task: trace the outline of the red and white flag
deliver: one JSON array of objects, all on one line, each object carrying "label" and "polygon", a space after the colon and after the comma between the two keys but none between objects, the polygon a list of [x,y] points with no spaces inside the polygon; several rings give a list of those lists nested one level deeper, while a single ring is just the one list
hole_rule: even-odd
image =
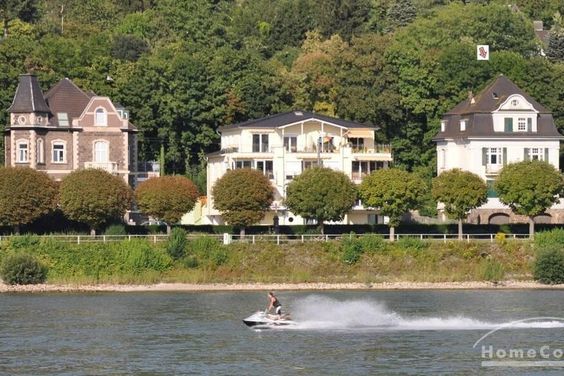
[{"label": "red and white flag", "polygon": [[489,45],[477,45],[477,60],[489,60]]}]

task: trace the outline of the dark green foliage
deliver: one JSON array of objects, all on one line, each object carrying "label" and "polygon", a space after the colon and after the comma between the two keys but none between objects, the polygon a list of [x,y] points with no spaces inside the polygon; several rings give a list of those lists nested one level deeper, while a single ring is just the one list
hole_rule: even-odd
[{"label": "dark green foliage", "polygon": [[398,0],[393,2],[389,9],[387,13],[388,29],[392,30],[398,27],[405,26],[415,19],[416,15],[416,9],[411,0]]},{"label": "dark green foliage", "polygon": [[422,240],[418,238],[405,236],[404,238],[400,236],[399,240],[397,242],[396,246],[401,249],[417,251],[421,251],[426,249],[429,247],[429,243]]},{"label": "dark green foliage", "polygon": [[186,255],[182,260],[182,265],[187,268],[189,268],[189,269],[198,267],[199,263],[197,257],[193,255]]},{"label": "dark green foliage", "polygon": [[19,236],[15,236],[10,238],[9,244],[12,249],[18,249],[31,248],[38,245],[40,243],[40,239],[37,235],[25,234],[27,235]]},{"label": "dark green foliage", "polygon": [[149,51],[149,47],[147,43],[142,39],[134,35],[119,35],[115,37],[111,50],[111,56],[117,59],[132,61],[137,61],[141,56],[143,54]]},{"label": "dark green foliage", "polygon": [[564,228],[556,228],[549,231],[542,231],[536,234],[534,242],[538,249],[544,249],[561,247],[564,248]]},{"label": "dark green foliage", "polygon": [[176,260],[180,259],[185,256],[186,252],[186,248],[188,243],[186,230],[176,227],[172,229],[166,248],[168,253],[172,258]]},{"label": "dark green foliage", "polygon": [[342,260],[347,264],[351,265],[356,264],[364,253],[376,253],[385,251],[387,247],[386,241],[379,235],[370,234],[358,237],[352,233],[349,235],[344,237],[341,242],[342,256]]},{"label": "dark green foliage", "polygon": [[33,256],[22,253],[18,253],[9,255],[4,258],[1,266],[0,275],[5,283],[11,285],[22,285],[44,283],[47,277],[47,273],[48,269]]},{"label": "dark green foliage", "polygon": [[534,267],[534,279],[544,284],[560,284],[564,283],[564,250],[562,245],[556,247],[552,246],[546,248],[538,252]]},{"label": "dark green foliage", "polygon": [[356,264],[359,260],[364,251],[363,247],[360,241],[356,238],[352,239],[345,238],[342,242],[342,246],[343,252],[342,258],[345,263],[351,265]]},{"label": "dark green foliage", "polygon": [[382,236],[373,234],[369,234],[359,238],[361,244],[364,251],[369,252],[380,252],[385,251],[387,246],[386,242]]},{"label": "dark green foliage", "polygon": [[548,46],[546,52],[546,56],[551,60],[560,62],[564,61],[564,32],[560,31],[561,32],[556,32],[552,31],[550,35]]},{"label": "dark green foliage", "polygon": [[115,236],[118,235],[127,235],[126,227],[122,224],[112,224],[105,229],[104,234],[105,235]]}]

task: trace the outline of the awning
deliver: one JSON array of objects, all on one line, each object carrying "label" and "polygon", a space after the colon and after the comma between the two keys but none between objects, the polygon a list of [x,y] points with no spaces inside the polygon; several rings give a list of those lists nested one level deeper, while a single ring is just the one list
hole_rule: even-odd
[{"label": "awning", "polygon": [[348,138],[373,138],[374,136],[374,130],[372,129],[358,129],[354,128],[348,130],[347,135]]}]

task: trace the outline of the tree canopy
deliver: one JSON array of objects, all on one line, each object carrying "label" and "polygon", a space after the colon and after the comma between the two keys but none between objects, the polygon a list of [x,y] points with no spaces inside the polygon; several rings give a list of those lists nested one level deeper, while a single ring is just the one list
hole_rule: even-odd
[{"label": "tree canopy", "polygon": [[42,216],[48,213],[56,208],[58,189],[56,183],[49,178],[47,174],[30,168],[18,167],[6,167],[0,169],[0,224],[4,226],[14,226],[17,233],[19,230],[19,226],[30,223]]},{"label": "tree canopy", "polygon": [[529,217],[530,231],[530,236],[534,238],[534,217],[543,213],[554,204],[559,201],[558,195],[562,193],[564,186],[563,178],[559,171],[555,169],[552,165],[546,162],[537,160],[532,160],[507,165],[502,170],[494,184],[494,188],[498,195],[501,202],[509,206],[514,213]]},{"label": "tree canopy", "polygon": [[135,191],[136,203],[141,211],[155,218],[162,220],[166,223],[169,230],[171,225],[179,222],[183,215],[192,210],[198,197],[198,190],[191,180],[182,176],[170,176],[164,176],[151,178],[139,184]]},{"label": "tree canopy", "polygon": [[222,213],[222,217],[228,224],[241,227],[241,235],[244,235],[244,228],[260,221],[268,210],[274,199],[274,191],[269,179],[260,171],[251,169],[237,169],[227,171],[221,178],[216,181],[212,189],[213,195],[213,206]]},{"label": "tree canopy", "polygon": [[94,234],[96,229],[112,220],[121,220],[130,207],[133,196],[132,191],[122,178],[113,175],[100,169],[86,169],[75,171],[66,176],[63,180],[60,187],[60,206],[63,212],[69,219],[88,224]]},{"label": "tree canopy", "polygon": [[449,218],[459,221],[459,238],[462,238],[462,220],[466,218],[471,210],[484,204],[487,200],[487,187],[485,182],[477,175],[470,172],[457,169],[453,169],[441,173],[440,175],[433,179],[432,186],[432,195],[435,200],[443,205],[445,212]]},{"label": "tree canopy", "polygon": [[388,225],[390,228],[390,240],[394,239],[394,228],[398,226],[403,215],[409,211],[418,208],[427,187],[422,179],[418,176],[412,173],[396,168],[376,170],[364,178],[359,188],[360,197],[364,206],[377,209],[383,215],[389,217]]},{"label": "tree canopy", "polygon": [[345,214],[354,206],[356,200],[357,194],[356,186],[344,173],[327,168],[323,168],[319,167],[306,170],[301,174],[293,179],[287,187],[285,205],[295,214],[307,219],[315,219],[323,232],[323,223],[326,221],[339,221],[343,219]]}]

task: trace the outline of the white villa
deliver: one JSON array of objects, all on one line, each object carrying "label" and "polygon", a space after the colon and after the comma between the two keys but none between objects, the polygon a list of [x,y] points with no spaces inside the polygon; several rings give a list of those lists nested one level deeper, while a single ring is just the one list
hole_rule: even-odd
[{"label": "white villa", "polygon": [[[285,192],[287,184],[304,170],[321,164],[323,166],[344,172],[356,183],[360,183],[363,177],[376,169],[387,168],[392,159],[390,145],[379,145],[375,143],[375,127],[303,111],[292,111],[242,123],[221,127],[221,151],[208,154],[207,179],[208,201],[201,209],[201,221],[193,217],[185,218],[185,222],[201,224],[224,224],[221,215],[213,206],[212,186],[228,169],[249,168],[261,170],[270,179],[275,190],[275,200],[261,224],[273,224],[274,216],[278,216],[280,225],[301,224],[307,223],[304,219],[291,213],[284,205]],[[383,218],[374,211],[363,208],[360,204],[344,217],[343,224],[383,223]]]},{"label": "white villa", "polygon": [[[500,203],[492,186],[495,179],[505,164],[535,159],[547,161],[558,169],[560,142],[564,137],[557,130],[551,113],[506,77],[501,74],[480,93],[474,97],[470,92],[469,97],[444,115],[441,124],[441,128],[434,140],[437,144],[437,174],[450,169],[457,168],[473,172],[483,178],[488,184],[488,202],[470,214],[468,220],[473,223],[496,224],[519,222],[525,221],[524,217],[514,215],[508,207]],[[535,218],[536,223],[555,223],[564,221],[564,207],[561,203],[551,208],[544,214]]]}]

